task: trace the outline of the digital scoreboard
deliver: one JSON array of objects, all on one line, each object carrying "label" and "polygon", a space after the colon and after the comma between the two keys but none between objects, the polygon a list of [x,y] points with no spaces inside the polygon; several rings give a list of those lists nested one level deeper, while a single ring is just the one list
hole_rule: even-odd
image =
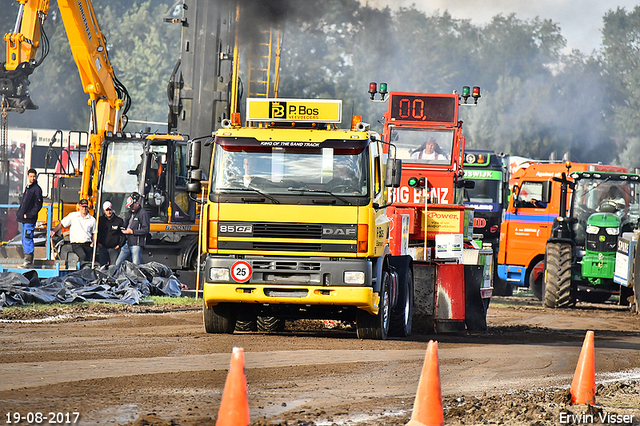
[{"label": "digital scoreboard", "polygon": [[445,123],[456,124],[457,98],[455,95],[447,96],[417,95],[398,93],[390,93],[390,117],[392,121],[416,122],[431,123]]}]

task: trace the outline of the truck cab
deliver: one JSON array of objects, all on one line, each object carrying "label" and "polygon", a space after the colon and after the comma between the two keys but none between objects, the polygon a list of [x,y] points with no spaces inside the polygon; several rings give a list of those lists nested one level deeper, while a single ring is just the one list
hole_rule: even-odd
[{"label": "truck cab", "polygon": [[[206,255],[203,293],[205,330],[210,333],[233,333],[237,320],[253,320],[268,317],[282,320],[304,318],[355,321],[358,337],[384,339],[389,335],[406,336],[411,332],[412,296],[410,256],[391,256],[389,248],[389,220],[386,214],[386,189],[399,184],[401,164],[383,153],[382,140],[356,119],[349,130],[338,130],[334,126],[341,121],[342,101],[249,98],[246,103],[249,126],[241,127],[238,120],[227,122],[215,133],[208,183],[209,187],[202,215],[201,244]],[[199,190],[197,185],[190,190],[194,193]]]},{"label": "truck cab", "polygon": [[474,182],[473,188],[465,188],[464,205],[474,209],[474,220],[473,227],[474,239],[481,240],[484,248],[490,249],[493,253],[492,275],[493,279],[494,295],[510,295],[510,287],[502,280],[497,279],[497,271],[496,267],[499,248],[500,227],[509,195],[507,166],[504,161],[504,155],[485,150],[474,150],[466,149],[464,153],[464,176],[465,180]]}]

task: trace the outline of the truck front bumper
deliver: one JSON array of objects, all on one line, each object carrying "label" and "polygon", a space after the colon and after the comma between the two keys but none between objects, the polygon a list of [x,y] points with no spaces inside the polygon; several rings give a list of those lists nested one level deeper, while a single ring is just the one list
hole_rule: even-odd
[{"label": "truck front bumper", "polygon": [[[379,296],[374,290],[372,284],[372,262],[364,259],[343,259],[333,260],[325,258],[256,257],[240,259],[228,257],[208,257],[206,261],[203,294],[204,303],[209,307],[221,303],[245,303],[283,305],[336,306],[355,307],[366,311],[374,315],[378,314]],[[362,283],[353,283],[345,282],[345,275],[358,272],[363,278]],[[242,282],[232,277],[239,278],[233,272],[241,262],[249,274],[241,277]],[[229,269],[228,279],[215,279],[221,275],[212,274],[212,268],[217,271]]]},{"label": "truck front bumper", "polygon": [[517,265],[506,265],[500,264],[497,269],[499,278],[513,285],[525,286],[525,280],[527,268],[525,266]]}]

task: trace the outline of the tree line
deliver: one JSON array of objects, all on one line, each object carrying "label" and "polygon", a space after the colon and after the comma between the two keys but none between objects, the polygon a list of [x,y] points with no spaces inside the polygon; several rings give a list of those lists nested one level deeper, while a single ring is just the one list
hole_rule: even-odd
[{"label": "tree line", "polygon": [[[477,107],[460,109],[469,148],[491,149],[509,154],[542,159],[567,155],[573,161],[614,163],[629,167],[640,166],[634,155],[640,144],[640,99],[636,96],[640,79],[640,7],[610,10],[604,15],[601,47],[593,52],[565,51],[566,41],[558,24],[542,17],[524,20],[514,15],[496,15],[489,23],[478,25],[469,20],[455,18],[446,11],[427,14],[413,7],[375,9],[354,0],[322,0],[306,6],[305,13],[288,13],[283,24],[283,42],[279,97],[342,98],[346,117],[353,111],[378,130],[386,104],[371,103],[367,91],[369,81],[386,82],[391,91],[450,93],[465,85],[482,87],[482,96]],[[129,118],[163,122],[167,115],[166,83],[179,55],[180,25],[163,23],[164,18],[180,15],[180,2],[175,0],[134,1],[114,0],[93,0],[97,18],[109,42],[109,55],[118,76],[133,97]],[[10,124],[23,127],[84,129],[88,127],[89,113],[59,14],[56,0],[52,0],[46,27],[52,52],[31,78],[32,99],[41,109],[10,117]],[[0,0],[1,9],[9,12],[0,16],[1,32],[12,32],[17,9],[16,0]]]}]

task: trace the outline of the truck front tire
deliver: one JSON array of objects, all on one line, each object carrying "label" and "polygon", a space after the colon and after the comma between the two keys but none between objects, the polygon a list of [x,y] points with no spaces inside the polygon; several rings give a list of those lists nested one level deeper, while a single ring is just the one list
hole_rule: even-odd
[{"label": "truck front tire", "polygon": [[203,318],[205,330],[207,333],[226,334],[233,334],[236,323],[236,316],[230,304],[219,304],[209,308],[203,302]]},{"label": "truck front tire", "polygon": [[361,339],[368,339],[385,340],[388,335],[390,322],[389,289],[389,283],[390,277],[388,271],[383,271],[382,281],[380,291],[379,311],[377,315],[372,315],[365,311],[358,310],[356,320],[357,337]]}]

